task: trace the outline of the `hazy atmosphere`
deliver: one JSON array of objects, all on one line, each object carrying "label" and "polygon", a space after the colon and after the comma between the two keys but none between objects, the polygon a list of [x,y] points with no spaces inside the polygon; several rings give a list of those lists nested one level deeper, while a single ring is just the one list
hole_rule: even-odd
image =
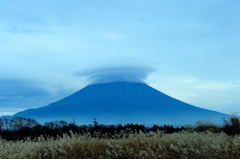
[{"label": "hazy atmosphere", "polygon": [[50,0],[27,0],[15,1],[1,0],[0,13],[0,115],[11,115],[22,110],[44,106],[62,98],[92,83],[115,81],[145,82],[151,86],[173,97],[193,105],[226,113],[240,113],[240,33],[240,0],[204,0],[200,1],[180,0],[165,1],[161,0],[121,0],[117,1],[109,0]]}]

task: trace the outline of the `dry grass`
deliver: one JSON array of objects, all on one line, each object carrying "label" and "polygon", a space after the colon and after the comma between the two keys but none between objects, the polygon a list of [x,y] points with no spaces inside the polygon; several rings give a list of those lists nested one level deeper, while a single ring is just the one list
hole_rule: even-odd
[{"label": "dry grass", "polygon": [[40,137],[34,141],[29,140],[25,141],[16,141],[12,142],[6,141],[0,139],[0,158],[3,159],[86,159],[110,158],[119,159],[160,159],[158,158],[167,159],[208,159],[212,158],[217,159],[235,159],[240,158],[240,136],[228,136],[223,133],[219,133],[203,132],[199,133],[193,132],[185,132],[170,134],[165,134],[161,132],[141,133],[127,132],[129,133],[122,132],[121,135],[116,135],[106,139],[95,137],[97,138],[92,137],[87,133],[84,135],[79,135],[71,133],[71,135],[65,135],[56,139]]}]

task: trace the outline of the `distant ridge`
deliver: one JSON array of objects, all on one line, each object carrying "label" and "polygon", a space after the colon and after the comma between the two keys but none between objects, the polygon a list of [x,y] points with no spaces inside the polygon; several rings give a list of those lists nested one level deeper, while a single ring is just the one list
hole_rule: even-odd
[{"label": "distant ridge", "polygon": [[89,85],[73,94],[63,99],[40,108],[34,109],[29,109],[15,114],[14,116],[26,117],[33,118],[41,122],[56,120],[61,120],[72,121],[73,119],[80,124],[91,124],[95,117],[99,123],[105,124],[136,123],[148,125],[159,124],[164,124],[179,125],[192,124],[200,120],[209,120],[209,119],[217,124],[221,122],[221,118],[228,115],[225,114],[197,107],[183,102],[173,98],[143,83],[119,82],[113,82],[109,83],[105,83]]}]

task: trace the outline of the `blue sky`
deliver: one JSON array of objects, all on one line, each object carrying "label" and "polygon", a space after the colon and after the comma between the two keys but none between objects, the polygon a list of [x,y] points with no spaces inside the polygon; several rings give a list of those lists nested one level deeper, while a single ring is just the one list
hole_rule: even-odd
[{"label": "blue sky", "polygon": [[142,65],[155,69],[144,75],[146,83],[159,90],[178,99],[197,106],[227,113],[239,113],[240,96],[240,19],[240,2],[236,0],[208,0],[196,1],[184,0],[180,1],[176,0],[165,1],[161,0],[101,0],[50,0],[26,0],[16,1],[1,0],[0,13],[0,115],[10,115],[25,109],[43,106],[62,98],[86,86],[89,82],[87,77],[79,75],[87,70],[117,66],[137,66]]}]

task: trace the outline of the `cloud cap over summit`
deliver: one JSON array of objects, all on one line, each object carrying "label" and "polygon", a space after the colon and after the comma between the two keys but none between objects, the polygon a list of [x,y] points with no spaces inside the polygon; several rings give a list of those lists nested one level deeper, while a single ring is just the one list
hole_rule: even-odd
[{"label": "cloud cap over summit", "polygon": [[87,78],[91,85],[92,84],[100,83],[115,82],[132,82],[143,83],[150,73],[154,72],[154,68],[144,65],[131,65],[127,64],[129,65],[117,65],[105,66],[96,68],[88,69],[90,70],[81,71],[77,73],[77,76],[80,76],[87,77]]}]

